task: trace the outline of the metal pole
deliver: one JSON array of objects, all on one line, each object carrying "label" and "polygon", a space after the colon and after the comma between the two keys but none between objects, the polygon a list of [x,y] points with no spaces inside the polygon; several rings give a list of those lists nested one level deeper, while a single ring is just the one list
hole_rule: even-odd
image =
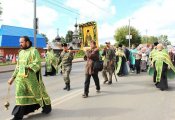
[{"label": "metal pole", "polygon": [[130,48],[130,18],[129,20],[129,50]]},{"label": "metal pole", "polygon": [[36,30],[36,0],[34,0],[34,47],[37,47],[36,40],[36,33],[37,35]]},{"label": "metal pole", "polygon": [[147,32],[147,28],[146,31],[146,43],[148,44]]}]

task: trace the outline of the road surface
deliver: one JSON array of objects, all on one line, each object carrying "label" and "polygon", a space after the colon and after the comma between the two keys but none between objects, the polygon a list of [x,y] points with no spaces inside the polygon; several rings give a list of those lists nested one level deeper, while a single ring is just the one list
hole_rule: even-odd
[{"label": "road surface", "polygon": [[[170,89],[167,91],[161,91],[154,87],[154,85],[151,80],[153,79],[145,73],[141,73],[140,75],[132,74],[128,76],[124,77],[118,77],[118,82],[115,81],[113,77],[113,85],[102,84],[103,80],[100,72],[99,74],[101,85],[101,93],[96,93],[94,83],[92,78],[91,81],[91,86],[89,96],[90,97],[85,99],[80,96],[83,94],[84,78],[84,65],[83,61],[82,63],[73,63],[73,69],[71,73],[71,91],[69,92],[62,89],[64,86],[64,82],[60,74],[56,76],[50,77],[42,77],[48,92],[51,98],[52,102],[53,111],[47,115],[41,114],[41,109],[27,116],[25,116],[25,120],[87,120],[175,120],[175,80],[169,80],[169,85]],[[11,87],[10,107],[8,111],[4,111],[4,107],[3,106],[4,102],[4,98],[7,93],[7,81],[12,73],[9,72],[7,73],[0,74],[0,92],[1,90],[0,97],[0,115],[2,120],[7,120],[14,117],[10,115],[13,108],[15,104],[14,90],[14,86]],[[42,72],[44,75],[44,68]]]}]

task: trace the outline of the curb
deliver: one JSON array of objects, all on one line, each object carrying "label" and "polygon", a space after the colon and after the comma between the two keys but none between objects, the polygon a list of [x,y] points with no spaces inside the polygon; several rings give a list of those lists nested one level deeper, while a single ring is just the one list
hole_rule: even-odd
[{"label": "curb", "polygon": [[[10,70],[0,71],[0,73],[5,73],[14,71],[14,69],[8,69]],[[73,61],[72,63],[84,62],[84,60],[79,60],[81,61]],[[44,65],[46,64],[42,64],[42,67],[46,66]]]}]

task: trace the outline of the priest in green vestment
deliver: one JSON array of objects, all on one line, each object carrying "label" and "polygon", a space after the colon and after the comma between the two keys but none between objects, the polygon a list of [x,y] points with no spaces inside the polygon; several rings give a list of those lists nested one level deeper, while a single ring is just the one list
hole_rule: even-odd
[{"label": "priest in green vestment", "polygon": [[41,71],[41,60],[40,55],[37,49],[32,47],[32,43],[28,37],[26,36],[22,36],[20,39],[20,45],[21,49],[19,53],[19,57],[17,63],[16,68],[12,76],[8,82],[11,86],[14,80],[16,89],[15,93],[16,97],[16,105],[13,110],[12,113],[14,116],[13,120],[22,120],[24,115],[26,115],[31,112],[33,112],[41,107],[43,108],[43,111],[42,112],[47,114],[51,112],[51,102],[50,98],[47,93],[43,82],[42,80]]},{"label": "priest in green vestment", "polygon": [[121,43],[118,47],[118,49],[116,51],[115,56],[116,54],[116,59],[115,72],[118,76],[124,76],[125,74],[124,75],[124,70],[126,63],[125,65],[126,61],[126,57],[124,52],[122,48],[122,47]]},{"label": "priest in green vestment", "polygon": [[58,70],[58,61],[55,54],[54,53],[53,48],[52,50],[51,46],[48,46],[47,49],[46,56],[45,61],[46,59],[45,70],[45,75],[44,76],[50,75],[51,76],[57,75],[56,74]]}]

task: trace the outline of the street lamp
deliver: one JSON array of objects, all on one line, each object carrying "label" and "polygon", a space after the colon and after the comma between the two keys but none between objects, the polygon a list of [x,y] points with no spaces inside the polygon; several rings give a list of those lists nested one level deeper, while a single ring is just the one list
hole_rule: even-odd
[{"label": "street lamp", "polygon": [[130,18],[129,20],[129,50],[130,48]]}]

